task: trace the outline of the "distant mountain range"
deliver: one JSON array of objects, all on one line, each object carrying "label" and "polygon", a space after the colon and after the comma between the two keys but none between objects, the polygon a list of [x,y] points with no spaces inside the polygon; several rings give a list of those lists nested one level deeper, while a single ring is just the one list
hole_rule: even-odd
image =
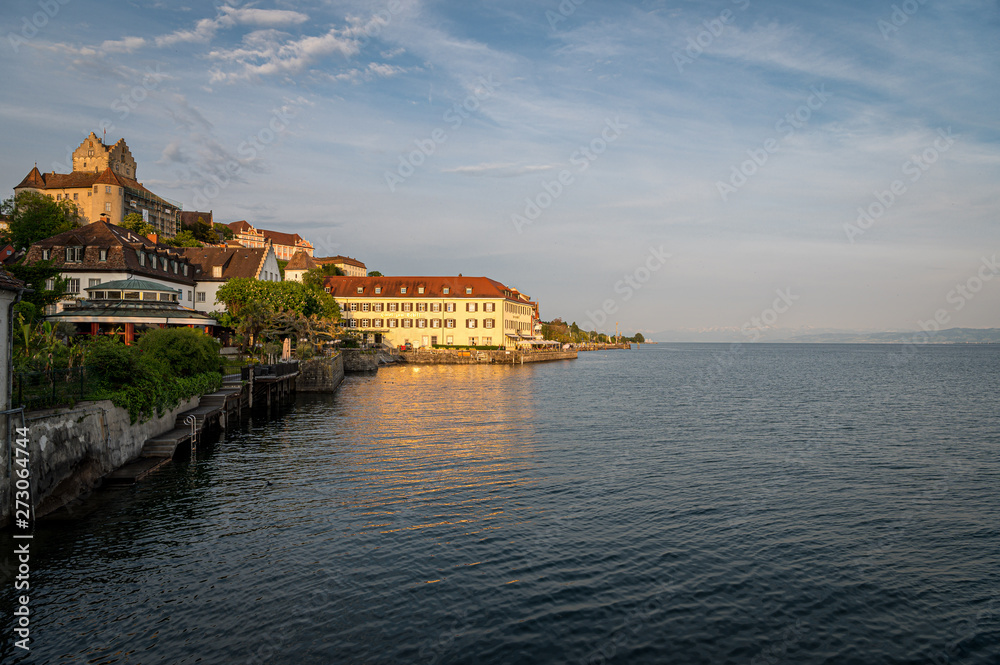
[{"label": "distant mountain range", "polygon": [[[951,328],[926,334],[916,331],[859,331],[828,329],[789,330],[783,329],[760,330],[758,343],[833,343],[856,344],[890,344],[911,342],[945,344],[1000,344],[1000,328],[979,329],[967,328]],[[663,331],[646,334],[646,340],[660,342],[753,342],[753,336],[743,335],[738,329],[730,328]]]}]

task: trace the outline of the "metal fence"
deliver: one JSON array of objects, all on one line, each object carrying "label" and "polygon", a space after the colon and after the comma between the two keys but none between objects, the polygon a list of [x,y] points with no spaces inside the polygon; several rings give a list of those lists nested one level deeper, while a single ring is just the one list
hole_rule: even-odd
[{"label": "metal fence", "polygon": [[91,368],[81,367],[35,372],[14,372],[12,398],[13,406],[24,406],[27,410],[31,410],[69,405],[84,399],[98,387],[99,380]]}]

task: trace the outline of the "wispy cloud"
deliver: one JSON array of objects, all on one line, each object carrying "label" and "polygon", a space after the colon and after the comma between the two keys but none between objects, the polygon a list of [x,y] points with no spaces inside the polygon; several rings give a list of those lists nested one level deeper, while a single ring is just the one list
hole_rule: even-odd
[{"label": "wispy cloud", "polygon": [[481,177],[510,178],[540,172],[550,171],[561,166],[556,164],[536,165],[521,165],[514,163],[484,163],[476,165],[463,166],[441,170],[445,173],[453,173],[470,176]]}]

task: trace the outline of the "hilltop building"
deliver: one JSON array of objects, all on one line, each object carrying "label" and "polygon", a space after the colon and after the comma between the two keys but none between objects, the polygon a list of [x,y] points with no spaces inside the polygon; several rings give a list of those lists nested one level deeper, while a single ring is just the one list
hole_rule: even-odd
[{"label": "hilltop building", "polygon": [[126,215],[133,212],[138,213],[164,237],[173,237],[180,230],[179,211],[180,206],[156,195],[136,179],[137,164],[124,140],[108,146],[92,132],[72,154],[72,173],[41,173],[36,165],[14,190],[15,195],[23,191],[35,191],[59,200],[73,200],[88,222],[97,222],[105,213],[113,224],[120,224]]},{"label": "hilltop building", "polygon": [[319,257],[315,259],[318,264],[323,265],[332,264],[341,270],[346,276],[359,277],[367,277],[367,269],[365,264],[359,260],[344,256],[339,255],[332,257]]},{"label": "hilltop building", "polygon": [[344,328],[361,332],[369,342],[379,343],[383,342],[396,346],[409,342],[416,346],[483,346],[514,347],[530,345],[535,339],[535,316],[538,308],[527,296],[495,280],[485,277],[328,277],[325,282],[327,291],[336,299],[340,308]]},{"label": "hilltop building", "polygon": [[284,277],[286,281],[291,281],[302,282],[305,273],[320,266],[318,262],[303,251],[298,251],[293,256],[284,269]]},{"label": "hilltop building", "polygon": [[235,240],[245,247],[254,248],[264,248],[268,243],[272,244],[278,260],[289,261],[297,251],[303,251],[311,258],[314,250],[313,245],[297,234],[266,230],[262,229],[257,229],[247,222],[243,220],[227,224],[233,231]]},{"label": "hilltop building", "polygon": [[217,291],[229,280],[235,278],[249,278],[265,281],[281,281],[278,262],[272,247],[251,249],[251,248],[227,246],[223,247],[179,248],[179,252],[194,266],[195,290],[194,308],[202,312],[225,311],[225,305],[216,302]]}]

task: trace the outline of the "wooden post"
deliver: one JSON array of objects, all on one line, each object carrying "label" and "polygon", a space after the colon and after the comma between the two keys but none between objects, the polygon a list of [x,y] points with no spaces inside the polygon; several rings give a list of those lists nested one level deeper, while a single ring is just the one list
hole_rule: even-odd
[{"label": "wooden post", "polygon": [[134,339],[134,323],[125,323],[125,344],[130,346]]}]

